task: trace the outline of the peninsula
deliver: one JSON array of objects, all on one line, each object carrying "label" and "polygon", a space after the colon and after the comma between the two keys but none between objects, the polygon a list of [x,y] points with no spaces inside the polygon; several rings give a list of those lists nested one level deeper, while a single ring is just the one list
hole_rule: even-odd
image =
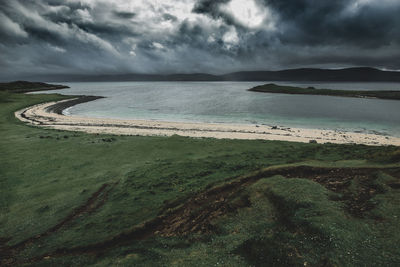
[{"label": "peninsula", "polygon": [[308,95],[315,95],[336,96],[345,97],[368,98],[376,98],[385,99],[400,100],[400,91],[393,90],[387,91],[371,91],[341,90],[321,89],[317,89],[313,87],[304,88],[291,86],[284,86],[270,83],[263,85],[254,87],[248,90],[248,91],[268,93],[291,94]]},{"label": "peninsula", "polygon": [[0,91],[7,91],[17,93],[24,93],[36,91],[45,91],[50,90],[65,89],[70,87],[68,86],[56,84],[50,84],[42,82],[38,82],[18,81],[13,81],[15,82],[0,83]]}]

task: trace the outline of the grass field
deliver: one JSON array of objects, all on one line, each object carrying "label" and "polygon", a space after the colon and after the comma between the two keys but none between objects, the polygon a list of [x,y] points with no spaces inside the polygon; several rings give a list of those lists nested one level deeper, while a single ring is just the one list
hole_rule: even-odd
[{"label": "grass field", "polygon": [[175,136],[168,137],[114,136],[57,131],[24,125],[14,117],[14,111],[33,104],[67,98],[60,95],[26,95],[0,92],[0,265],[23,265],[52,266],[56,265],[135,266],[366,266],[399,266],[400,262],[400,179],[400,149],[396,147],[371,147],[359,145],[310,144],[273,141],[261,141],[198,139]]}]

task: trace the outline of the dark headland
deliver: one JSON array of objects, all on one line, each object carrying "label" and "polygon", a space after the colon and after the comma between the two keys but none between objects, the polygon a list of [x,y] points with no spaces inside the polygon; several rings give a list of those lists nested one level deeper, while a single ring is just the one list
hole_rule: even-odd
[{"label": "dark headland", "polygon": [[60,89],[64,89],[69,88],[68,86],[55,84],[51,84],[40,82],[17,81],[16,81],[12,82],[4,83],[0,83],[0,91],[7,91],[17,93],[24,93],[36,91],[55,90]]},{"label": "dark headland", "polygon": [[376,98],[385,99],[400,100],[400,91],[390,90],[392,91],[369,91],[347,90],[341,90],[321,89],[317,89],[313,87],[304,88],[291,86],[284,86],[271,83],[263,85],[254,87],[248,90],[248,91],[268,93],[291,94],[310,95],[315,95],[336,96],[345,97],[368,98]]}]

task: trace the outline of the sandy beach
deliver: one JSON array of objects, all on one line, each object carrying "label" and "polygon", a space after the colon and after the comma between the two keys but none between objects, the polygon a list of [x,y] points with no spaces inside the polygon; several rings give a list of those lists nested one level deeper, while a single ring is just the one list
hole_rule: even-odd
[{"label": "sandy beach", "polygon": [[137,120],[81,117],[77,116],[67,116],[62,114],[62,110],[76,104],[91,101],[98,98],[88,96],[79,98],[41,104],[29,107],[15,112],[15,116],[22,121],[33,125],[55,129],[73,131],[81,131],[89,133],[97,133],[123,135],[164,136],[178,135],[183,136],[201,138],[253,139],[290,141],[297,142],[338,143],[343,144],[347,143],[371,145],[393,145],[400,146],[400,138],[391,136],[331,130],[317,129],[310,129],[260,125],[230,124],[200,123],[172,122],[145,120]]}]

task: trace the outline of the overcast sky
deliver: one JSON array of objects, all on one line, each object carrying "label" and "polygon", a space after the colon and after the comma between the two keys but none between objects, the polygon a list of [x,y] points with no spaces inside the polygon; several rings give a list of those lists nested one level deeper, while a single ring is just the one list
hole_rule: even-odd
[{"label": "overcast sky", "polygon": [[77,74],[126,73],[130,72],[153,73],[203,72],[220,74],[240,70],[271,70],[302,67],[320,67],[331,68],[355,66],[372,66],[388,69],[400,69],[400,0],[166,0],[80,0],[59,1],[55,0],[0,0],[0,76],[20,76],[26,74],[62,73]]}]

